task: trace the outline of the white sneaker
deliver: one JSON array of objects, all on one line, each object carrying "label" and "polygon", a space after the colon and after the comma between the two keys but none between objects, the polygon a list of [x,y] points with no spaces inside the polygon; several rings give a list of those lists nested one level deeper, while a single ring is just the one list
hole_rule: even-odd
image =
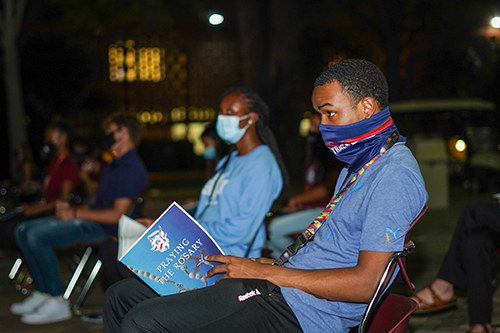
[{"label": "white sneaker", "polygon": [[24,301],[12,304],[10,308],[10,312],[15,315],[22,315],[27,314],[33,312],[45,302],[48,300],[48,295],[37,291],[33,291],[30,296],[25,299]]},{"label": "white sneaker", "polygon": [[49,297],[47,301],[40,307],[34,312],[26,314],[21,317],[21,322],[27,324],[36,325],[53,323],[71,319],[72,313],[70,307],[69,301],[64,299],[61,295],[57,297]]}]

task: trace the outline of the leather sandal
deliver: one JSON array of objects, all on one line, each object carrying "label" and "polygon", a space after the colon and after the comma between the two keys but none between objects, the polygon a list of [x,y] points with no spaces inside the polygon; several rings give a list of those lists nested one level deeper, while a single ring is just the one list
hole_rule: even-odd
[{"label": "leather sandal", "polygon": [[[492,333],[492,329],[489,329],[486,325],[481,323],[482,324],[477,324],[475,325],[479,325],[481,326],[483,330],[480,332],[488,333]],[[472,329],[470,329],[465,332],[467,333],[476,333],[476,331],[472,331]]]},{"label": "leather sandal", "polygon": [[430,292],[433,298],[433,303],[431,304],[427,303],[418,296],[416,295],[417,294],[410,296],[418,301],[419,305],[418,309],[413,314],[421,314],[421,315],[433,313],[456,307],[457,303],[457,300],[455,296],[448,301],[444,301],[440,298],[437,295],[430,285],[427,288]]}]

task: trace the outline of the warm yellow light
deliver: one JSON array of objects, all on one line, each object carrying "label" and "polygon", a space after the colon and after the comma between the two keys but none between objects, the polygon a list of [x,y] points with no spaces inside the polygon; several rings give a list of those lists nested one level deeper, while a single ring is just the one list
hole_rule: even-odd
[{"label": "warm yellow light", "polygon": [[205,147],[202,140],[199,138],[193,142],[193,151],[197,156],[201,156],[203,153],[205,149]]},{"label": "warm yellow light", "polygon": [[[135,50],[135,41],[131,40],[127,40],[126,42],[120,41],[115,44],[111,44],[108,50],[109,76],[111,81],[117,81],[121,82],[125,80],[132,82],[137,80],[158,82],[165,79],[165,73],[166,69],[165,62],[165,50],[157,47],[143,47]],[[117,46],[125,44],[125,47]],[[182,70],[179,66],[178,71]]]},{"label": "warm yellow light", "polygon": [[133,68],[129,68],[126,74],[126,78],[128,82],[132,82],[135,81],[136,73],[135,69]]},{"label": "warm yellow light", "polygon": [[125,78],[125,71],[123,67],[121,66],[116,69],[116,80],[120,82],[123,82]]},{"label": "warm yellow light", "polygon": [[459,152],[464,152],[467,147],[467,146],[464,140],[460,139],[458,139],[455,143],[455,149]]},{"label": "warm yellow light", "polygon": [[148,112],[143,112],[141,115],[141,121],[142,123],[146,123],[150,122],[151,118],[151,114]]},{"label": "warm yellow light", "polygon": [[184,121],[186,118],[186,109],[183,107],[178,107],[180,108],[175,108],[171,111],[171,115],[170,117],[174,123],[175,122]]},{"label": "warm yellow light", "polygon": [[299,133],[302,137],[306,137],[308,135],[310,127],[311,127],[311,121],[309,118],[305,118],[303,119],[302,119],[299,125]]},{"label": "warm yellow light", "polygon": [[186,124],[182,123],[172,124],[171,130],[172,140],[175,141],[184,140],[186,137],[187,132],[187,128]]},{"label": "warm yellow light", "polygon": [[200,138],[205,128],[205,124],[200,122],[193,122],[188,125],[188,132],[187,137],[188,141],[193,143],[198,139]]},{"label": "warm yellow light", "polygon": [[150,122],[151,124],[160,123],[163,119],[163,115],[162,113],[158,111],[154,111],[152,114],[152,117]]}]

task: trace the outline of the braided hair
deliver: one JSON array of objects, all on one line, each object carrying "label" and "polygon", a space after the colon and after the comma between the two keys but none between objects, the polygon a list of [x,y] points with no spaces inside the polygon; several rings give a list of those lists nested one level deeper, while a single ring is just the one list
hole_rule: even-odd
[{"label": "braided hair", "polygon": [[245,97],[251,112],[258,114],[259,118],[256,124],[256,131],[260,140],[271,149],[280,167],[283,178],[284,185],[288,186],[290,182],[288,172],[283,160],[275,137],[269,126],[270,115],[270,111],[268,106],[260,96],[258,93],[243,87],[231,87],[223,93],[221,99],[231,94],[241,95]]}]

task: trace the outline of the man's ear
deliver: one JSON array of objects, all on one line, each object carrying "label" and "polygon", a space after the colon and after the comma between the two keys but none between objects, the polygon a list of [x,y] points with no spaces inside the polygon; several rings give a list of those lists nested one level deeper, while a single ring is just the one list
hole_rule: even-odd
[{"label": "man's ear", "polygon": [[363,108],[363,112],[365,116],[365,119],[369,119],[372,116],[380,111],[380,108],[378,102],[372,97],[365,97],[361,102]]},{"label": "man's ear", "polygon": [[120,131],[119,129],[120,134],[120,138],[116,141],[121,141],[122,139],[127,138],[130,140],[130,135],[128,127],[124,126],[121,126]]}]

